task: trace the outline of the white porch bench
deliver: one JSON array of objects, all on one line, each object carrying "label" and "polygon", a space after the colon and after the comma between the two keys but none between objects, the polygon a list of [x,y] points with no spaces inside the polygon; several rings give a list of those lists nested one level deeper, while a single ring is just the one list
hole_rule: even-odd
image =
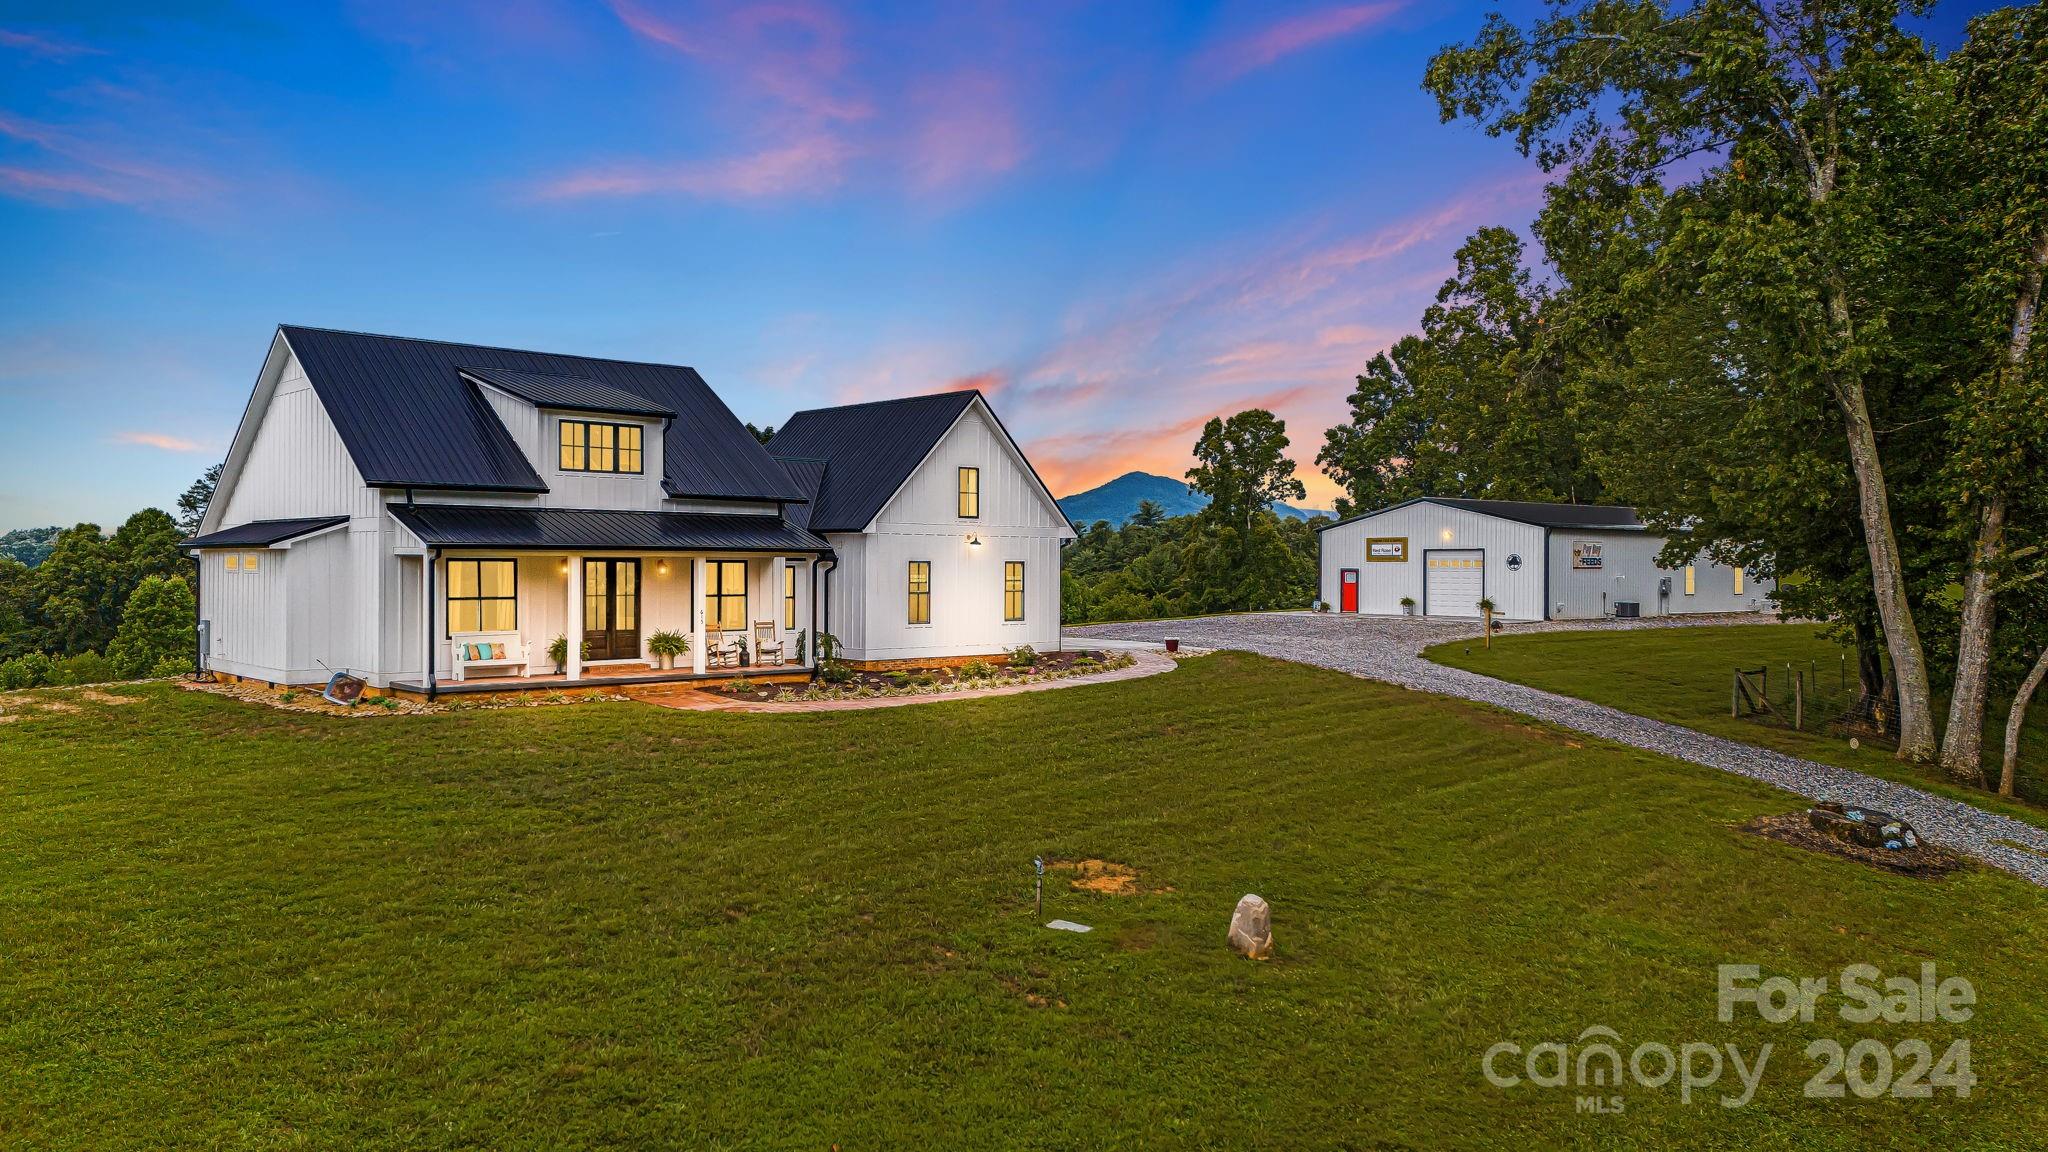
[{"label": "white porch bench", "polygon": [[[488,668],[519,669],[524,671],[530,663],[521,634],[514,632],[496,632],[492,633],[461,633],[451,635],[451,677],[458,682],[465,680],[470,669]],[[493,655],[489,657],[469,656],[480,645],[490,645]]]}]

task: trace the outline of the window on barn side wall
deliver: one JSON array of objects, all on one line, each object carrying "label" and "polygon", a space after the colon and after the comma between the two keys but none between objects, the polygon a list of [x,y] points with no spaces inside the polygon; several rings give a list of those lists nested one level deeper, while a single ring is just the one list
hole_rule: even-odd
[{"label": "window on barn side wall", "polygon": [[240,553],[228,553],[223,558],[224,568],[228,571],[238,571],[240,563]]},{"label": "window on barn side wall", "polygon": [[246,571],[257,571],[260,565],[260,553],[249,553],[244,556],[243,563],[243,569]]},{"label": "window on barn side wall", "polygon": [[910,561],[908,565],[908,623],[914,625],[925,625],[931,623],[931,577],[929,561]]},{"label": "window on barn side wall", "polygon": [[1696,594],[1695,571],[1693,564],[1684,567],[1684,594],[1690,596]]},{"label": "window on barn side wall", "polygon": [[448,634],[483,632],[508,632],[517,630],[517,586],[516,563],[510,559],[451,559],[446,562],[446,630]]},{"label": "window on barn side wall", "polygon": [[958,469],[959,487],[958,513],[961,518],[979,518],[980,505],[979,469],[975,467],[962,467]]},{"label": "window on barn side wall", "polygon": [[1745,584],[1745,569],[1739,566],[1734,569],[1733,580],[1733,593],[1738,596],[1744,594]]},{"label": "window on barn side wall", "polygon": [[1003,578],[1004,604],[1004,621],[1009,622],[1023,621],[1025,617],[1025,566],[1023,562],[1010,561],[1004,563]]}]

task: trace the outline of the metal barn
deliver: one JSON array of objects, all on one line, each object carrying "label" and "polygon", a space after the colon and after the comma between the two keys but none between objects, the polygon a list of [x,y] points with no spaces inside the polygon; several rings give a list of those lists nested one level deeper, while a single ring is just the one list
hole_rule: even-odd
[{"label": "metal barn", "polygon": [[1660,568],[1655,560],[1666,538],[1649,533],[1631,508],[1427,496],[1326,525],[1320,532],[1320,597],[1334,612],[1479,617],[1478,600],[1491,597],[1498,618],[1520,621],[1760,611],[1767,607],[1770,583],[1751,580],[1740,570],[1701,559],[1677,569]]}]

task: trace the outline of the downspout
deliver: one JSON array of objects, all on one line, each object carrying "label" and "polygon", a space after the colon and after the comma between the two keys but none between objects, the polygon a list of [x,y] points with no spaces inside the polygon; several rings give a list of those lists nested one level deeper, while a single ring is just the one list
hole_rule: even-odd
[{"label": "downspout", "polygon": [[1547,621],[1551,619],[1550,580],[1551,528],[1544,528],[1542,555],[1543,563],[1543,601],[1541,607],[1541,618]]},{"label": "downspout", "polygon": [[814,652],[820,650],[815,647],[829,625],[829,612],[830,578],[836,567],[836,556],[828,554],[820,560],[827,566],[823,569],[823,590],[821,596],[819,586],[820,571],[815,563],[813,567],[812,636]]},{"label": "downspout", "polygon": [[203,557],[195,550],[190,555],[194,568],[193,584],[195,599],[194,635],[195,643],[195,660],[193,677],[194,681],[203,681],[206,673],[205,660],[204,636],[199,627],[203,611],[202,585],[203,581]]},{"label": "downspout", "polygon": [[425,680],[426,694],[430,702],[436,698],[437,690],[434,655],[435,642],[432,635],[435,614],[432,607],[435,597],[435,573],[441,554],[441,548],[436,548],[431,551],[426,577],[426,602],[423,606]]}]

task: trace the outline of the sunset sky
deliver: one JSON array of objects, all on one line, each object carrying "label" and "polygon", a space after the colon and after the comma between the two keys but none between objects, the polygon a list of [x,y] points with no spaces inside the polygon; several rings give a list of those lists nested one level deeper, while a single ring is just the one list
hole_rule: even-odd
[{"label": "sunset sky", "polygon": [[695,365],[743,419],[777,424],[796,409],[971,385],[982,387],[1060,496],[1136,468],[1179,476],[1203,420],[1254,405],[1286,419],[1313,506],[1334,495],[1312,458],[1364,362],[1416,322],[1463,236],[1484,223],[1526,224],[1541,197],[1540,173],[1468,124],[1442,125],[1418,81],[1430,52],[1477,29],[1485,3],[891,4],[359,0],[342,5],[0,2],[0,529],[92,519],[110,526],[144,504],[164,505],[224,451],[277,322]]}]

